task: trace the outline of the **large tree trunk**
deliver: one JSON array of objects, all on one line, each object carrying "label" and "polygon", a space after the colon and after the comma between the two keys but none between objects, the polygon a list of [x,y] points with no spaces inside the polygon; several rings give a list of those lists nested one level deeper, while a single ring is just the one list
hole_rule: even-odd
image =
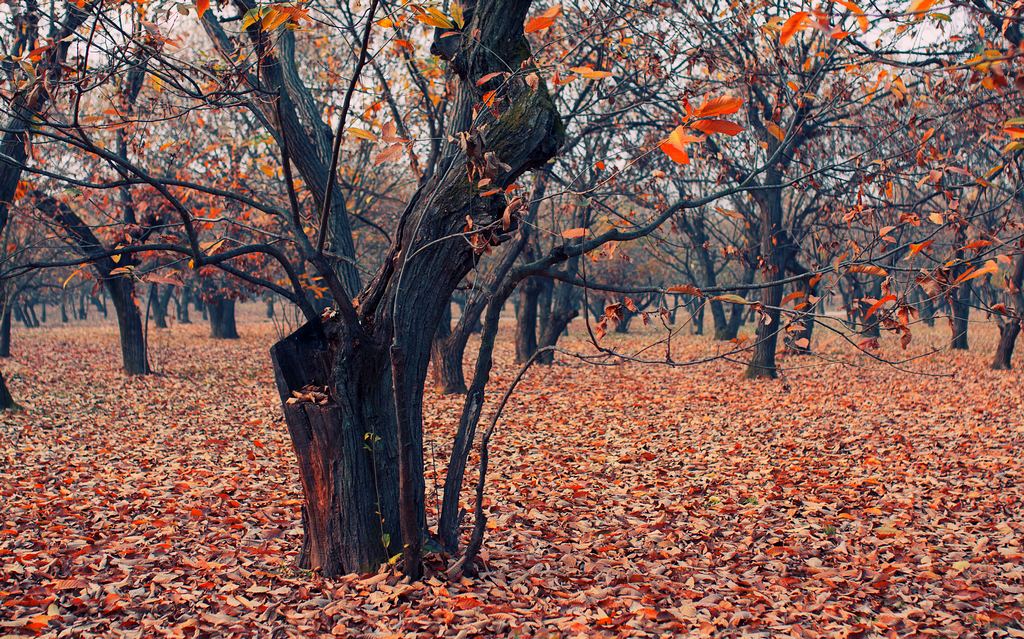
[{"label": "large tree trunk", "polygon": [[[384,362],[377,356],[341,370],[331,368],[331,347],[316,325],[308,324],[272,347],[271,356],[287,424],[298,461],[305,502],[302,511],[304,539],[299,566],[319,570],[326,576],[370,571],[401,550],[398,510],[397,478],[394,471],[397,456],[391,399],[380,385]],[[320,401],[296,400],[294,393],[309,393],[311,388],[325,393]]]},{"label": "large tree trunk", "polygon": [[125,277],[114,277],[104,281],[112,300],[118,324],[123,366],[125,372],[131,375],[143,375],[151,372],[148,361],[147,348],[141,313],[135,299],[133,282]]},{"label": "large tree trunk", "polygon": [[[358,311],[345,299],[339,299],[337,316],[325,322],[322,340],[311,324],[272,348],[287,421],[299,462],[304,491],[308,565],[328,576],[368,568],[400,551],[407,576],[418,577],[419,550],[425,527],[422,427],[423,395],[433,336],[453,292],[478,259],[462,232],[471,213],[475,228],[484,229],[502,218],[506,206],[503,198],[481,198],[476,185],[483,158],[451,145],[436,172],[421,186],[401,217],[395,241],[377,274],[359,297]],[[505,188],[525,171],[543,166],[559,147],[563,133],[553,103],[544,88],[531,89],[520,77],[505,78],[494,103],[503,107],[496,120],[489,110],[479,115],[487,126],[465,147],[489,153],[506,166],[489,175],[493,187]],[[479,0],[465,30],[473,39],[456,34],[434,42],[459,74],[458,94],[452,106],[453,121],[460,121],[479,101],[484,90],[476,80],[496,71],[518,67],[530,54],[522,28],[530,0]],[[309,384],[326,386],[326,403],[288,402],[289,395]]]},{"label": "large tree trunk", "polygon": [[218,297],[208,302],[209,314],[211,330],[211,337],[218,339],[238,339],[239,335],[237,329],[235,311],[236,303],[234,299],[223,297]]},{"label": "large tree trunk", "polygon": [[[530,245],[530,226],[536,218],[546,188],[548,172],[543,170],[537,172],[524,225],[520,229],[519,239],[502,247],[502,253],[494,263],[485,281],[480,286],[474,285],[474,294],[462,297],[460,306],[461,314],[454,328],[446,336],[444,329],[449,325],[450,303],[445,309],[445,314],[434,338],[432,354],[435,387],[445,394],[468,393],[463,368],[465,349],[471,334],[480,332],[482,328],[481,319],[488,306],[493,292],[505,279],[518,258]],[[545,290],[550,291],[550,285],[543,286],[538,301],[538,307],[544,310],[543,296]],[[550,284],[550,280],[543,278],[542,283]]]}]

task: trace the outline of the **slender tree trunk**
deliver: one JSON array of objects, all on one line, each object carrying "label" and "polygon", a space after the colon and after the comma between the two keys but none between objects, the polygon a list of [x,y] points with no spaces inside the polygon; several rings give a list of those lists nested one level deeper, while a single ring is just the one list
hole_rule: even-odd
[{"label": "slender tree trunk", "polygon": [[[554,347],[573,320],[580,314],[580,300],[575,286],[568,282],[556,282],[553,287],[551,306],[547,320],[544,324],[545,329],[540,336],[539,346],[543,348]],[[537,356],[537,363],[543,365],[551,365],[554,361],[554,350],[547,350]],[[579,258],[572,258],[567,262],[566,273],[572,278],[577,272]]]},{"label": "slender tree trunk", "polygon": [[176,314],[177,320],[179,324],[190,324],[191,322],[189,314],[189,306],[191,295],[191,290],[188,286],[183,286],[177,299]]},{"label": "slender tree trunk", "polygon": [[34,309],[35,303],[32,301],[26,301],[23,306],[22,315],[23,323],[26,328],[35,328],[39,326],[39,321]]},{"label": "slender tree trunk", "polygon": [[431,377],[434,387],[443,394],[461,394],[467,391],[463,368],[463,358],[470,331],[466,330],[451,331],[451,312],[449,306],[438,325],[432,344],[431,360],[432,364]]},{"label": "slender tree trunk", "polygon": [[1017,338],[1021,330],[1021,319],[1024,315],[1024,265],[1024,254],[1018,256],[1014,266],[1014,270],[1008,282],[1008,289],[1013,301],[1013,317],[1006,319],[1000,323],[1000,337],[994,358],[992,368],[998,370],[1008,370],[1012,368],[1012,356]]},{"label": "slender tree trunk", "polygon": [[151,283],[149,292],[150,302],[152,306],[154,323],[155,327],[159,329],[167,329],[169,326],[167,321],[169,298],[172,291],[172,286],[166,285],[161,288],[155,283]]},{"label": "slender tree trunk", "polygon": [[810,302],[810,298],[817,295],[817,287],[807,269],[796,258],[796,247],[790,257],[788,271],[796,275],[804,275],[801,286],[805,296],[798,303],[808,304],[804,310],[806,314],[799,315],[795,321],[798,329],[789,333],[787,346],[792,353],[806,355],[812,353],[811,344],[815,322],[813,315],[814,305]]},{"label": "slender tree trunk", "polygon": [[[861,320],[861,334],[866,337],[871,338],[877,338],[881,336],[880,325],[880,317],[876,314],[869,318],[865,316],[874,302],[866,300],[862,293],[859,298],[859,309],[858,314]],[[881,281],[877,278],[873,278],[870,284],[870,294],[871,298],[876,300],[882,296]]]},{"label": "slender tree trunk", "polygon": [[[762,302],[765,307],[765,317],[758,321],[753,353],[745,374],[746,378],[774,378],[778,375],[776,367],[776,348],[780,319],[779,307],[783,296],[783,284],[772,284],[762,292]],[[760,253],[765,267],[763,275],[766,281],[777,281],[782,274],[785,262],[779,245],[786,242],[780,240],[784,235],[781,228],[783,215],[782,207],[781,188],[776,186],[765,191],[759,204],[761,209],[761,238]],[[779,184],[779,176],[774,174],[774,169],[770,169],[767,184]]]},{"label": "slender tree trunk", "polygon": [[[9,96],[6,111],[12,115],[5,124],[0,142],[0,156],[8,160],[0,164],[0,234],[7,226],[10,206],[13,202],[21,176],[23,166],[28,160],[31,123],[36,115],[43,110],[51,94],[50,90],[40,90],[40,86],[57,86],[60,82],[72,35],[85,21],[92,12],[69,3],[64,19],[58,27],[52,27],[50,46],[46,47],[32,73],[39,79],[35,82],[27,83],[25,88],[17,90]],[[26,15],[15,41],[4,46],[15,57],[27,55],[31,46],[36,46],[39,19],[37,15]],[[16,408],[2,375],[0,373],[0,409]]]},{"label": "slender tree trunk", "polygon": [[540,286],[535,278],[530,278],[520,284],[519,293],[519,303],[516,316],[515,351],[515,363],[525,363],[537,349],[537,304],[540,291]]},{"label": "slender tree trunk", "polygon": [[11,357],[11,323],[12,315],[10,303],[3,308],[2,314],[0,314],[0,357]]},{"label": "slender tree trunk", "polygon": [[238,339],[239,335],[237,331],[235,312],[236,303],[234,299],[223,297],[218,297],[208,302],[209,313],[211,329],[211,337],[218,339]]},{"label": "slender tree trunk", "polygon": [[923,299],[920,312],[921,318],[928,327],[934,327],[935,323],[935,307],[934,300],[927,294],[922,294]]},{"label": "slender tree trunk", "polygon": [[0,372],[0,410],[11,410],[17,408],[17,406],[7,386],[2,372]]},{"label": "slender tree trunk", "polygon": [[971,291],[971,282],[964,282],[952,293],[950,301],[952,335],[951,348],[955,350],[969,350],[968,333]]},{"label": "slender tree trunk", "polygon": [[707,305],[703,304],[698,304],[698,305],[692,319],[692,334],[699,336],[704,336],[704,322]]},{"label": "slender tree trunk", "polygon": [[538,336],[549,334],[548,324],[552,317],[554,303],[555,281],[551,278],[539,278],[539,290],[537,302]]},{"label": "slender tree trunk", "polygon": [[1019,320],[1014,319],[1000,325],[1000,336],[994,358],[991,368],[995,370],[1010,370],[1012,367],[1012,357],[1016,340],[1021,330],[1021,324]]}]

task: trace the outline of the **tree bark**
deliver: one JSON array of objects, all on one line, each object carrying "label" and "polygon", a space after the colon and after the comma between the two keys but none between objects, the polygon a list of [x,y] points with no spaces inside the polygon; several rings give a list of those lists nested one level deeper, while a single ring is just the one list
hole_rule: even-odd
[{"label": "tree bark", "polygon": [[796,259],[798,249],[795,245],[790,256],[787,270],[794,275],[803,275],[804,277],[800,284],[804,293],[801,303],[807,304],[806,312],[798,316],[794,321],[798,329],[789,333],[787,343],[790,352],[801,355],[806,355],[812,353],[811,342],[815,323],[812,310],[815,306],[811,303],[810,298],[817,295],[817,286],[809,270]]},{"label": "tree bark", "polygon": [[1016,340],[1021,330],[1021,324],[1019,320],[1015,320],[1004,323],[1000,327],[1000,336],[994,358],[991,368],[995,370],[1008,370],[1012,369],[1012,357]]},{"label": "tree bark", "polygon": [[165,329],[169,328],[167,320],[169,302],[172,291],[172,286],[166,285],[161,288],[155,283],[151,283],[149,292],[153,313],[154,324],[157,329]]},{"label": "tree bark", "polygon": [[952,331],[951,346],[952,350],[969,350],[968,335],[971,288],[971,282],[964,282],[950,295],[951,327]]},{"label": "tree bark", "polygon": [[1012,356],[1017,338],[1021,330],[1021,319],[1024,315],[1024,264],[1024,255],[1018,255],[1013,271],[1007,284],[1013,303],[1013,317],[1000,321],[1000,336],[992,366],[996,370],[1010,370],[1012,366]]},{"label": "tree bark", "polygon": [[[783,295],[783,284],[771,284],[762,292],[762,302],[765,315],[758,322],[752,356],[745,373],[746,378],[774,378],[778,375],[776,367],[776,349],[780,318],[779,308]],[[758,203],[761,210],[761,240],[760,251],[764,266],[763,276],[766,281],[775,281],[782,275],[785,264],[785,257],[780,249],[780,245],[786,243],[782,231],[782,222],[783,216],[781,187],[767,188],[760,196]],[[780,176],[775,175],[775,169],[769,169],[767,184],[778,184]]]},{"label": "tree bark", "polygon": [[515,363],[525,363],[537,349],[537,321],[538,299],[540,292],[540,284],[536,278],[530,278],[520,284],[519,291],[519,302],[516,315],[515,350]]},{"label": "tree bark", "polygon": [[151,372],[148,361],[146,344],[141,313],[135,299],[133,282],[129,279],[124,277],[114,277],[104,281],[112,299],[118,324],[123,366],[125,372],[131,375],[143,375]]},{"label": "tree bark", "polygon": [[[325,575],[370,571],[389,558],[400,539],[397,516],[397,485],[388,468],[394,457],[393,433],[373,431],[375,422],[363,419],[368,414],[391,414],[388,398],[367,390],[364,384],[379,373],[380,362],[365,362],[348,370],[332,371],[330,343],[317,326],[307,324],[273,346],[271,352],[276,381],[298,464],[304,496],[302,515],[304,542],[299,558],[300,567],[319,570]],[[293,395],[311,387],[319,389],[336,388],[339,381],[344,381],[345,394],[332,392],[325,402],[296,401]],[[375,400],[370,404],[361,403],[369,399]]]},{"label": "tree bark", "polygon": [[[50,217],[62,228],[77,251],[93,260],[92,265],[104,287],[112,299],[119,328],[123,365],[125,372],[131,375],[141,375],[150,373],[145,336],[140,312],[135,299],[134,281],[128,277],[111,274],[118,264],[105,255],[105,249],[92,231],[66,204],[39,192],[35,192],[37,208]],[[119,263],[123,265],[133,263],[130,258],[123,258]]]},{"label": "tree bark", "polygon": [[237,329],[235,312],[236,304],[235,300],[227,297],[218,297],[206,303],[209,309],[209,314],[211,330],[211,337],[215,339],[238,339],[239,335]]},{"label": "tree bark", "polygon": [[185,285],[181,290],[179,295],[177,298],[176,313],[176,317],[179,324],[190,324],[189,306],[191,295],[191,289]]},{"label": "tree bark", "polygon": [[[570,324],[580,313],[580,303],[575,286],[568,282],[556,282],[553,288],[550,310],[548,317],[543,323],[544,329],[540,336],[538,345],[541,349],[555,346]],[[537,364],[550,365],[554,360],[554,351],[550,348],[537,356]],[[569,260],[566,266],[566,273],[574,277],[578,268],[578,257]]]},{"label": "tree bark", "polygon": [[[559,117],[545,88],[532,89],[516,74],[504,80],[494,102],[502,110],[480,112],[483,127],[465,132],[466,144],[449,146],[440,162],[440,168],[425,181],[402,214],[392,247],[377,273],[360,296],[358,310],[347,300],[339,300],[338,315],[323,322],[323,338],[294,334],[272,349],[287,421],[299,461],[305,497],[309,565],[328,576],[365,569],[401,550],[408,575],[418,573],[416,551],[425,532],[422,426],[423,394],[434,333],[453,292],[479,257],[464,237],[467,215],[472,215],[475,229],[486,229],[504,216],[504,199],[481,197],[476,186],[486,153],[496,160],[488,176],[494,188],[506,188],[524,172],[544,166],[560,146],[563,134]],[[531,54],[522,28],[530,0],[479,0],[465,29],[472,39],[458,32],[435,42],[460,78],[451,113],[469,113],[487,88],[478,86],[477,80],[497,71],[517,68]],[[327,402],[308,409],[305,402],[287,403],[291,393],[312,383],[326,387]],[[365,442],[370,442],[370,459],[352,457]],[[300,340],[306,345],[300,349],[287,345]],[[317,333],[309,323],[300,332]]]},{"label": "tree bark", "polygon": [[451,331],[451,312],[449,306],[445,311],[438,325],[432,344],[431,360],[432,364],[431,373],[432,382],[436,390],[443,394],[461,394],[467,392],[463,368],[463,357],[470,330],[463,330]]},{"label": "tree bark", "polygon": [[[276,100],[255,100],[251,102],[254,113],[269,133],[278,139],[287,138],[291,160],[314,197],[318,211],[322,208],[330,171],[332,132],[322,116],[322,107],[317,104],[299,72],[295,57],[295,35],[286,30],[272,40],[258,23],[246,29],[256,49],[259,62],[259,74],[242,76],[257,92],[280,96],[279,107]],[[333,262],[336,274],[350,296],[355,296],[360,288],[360,280],[346,199],[342,193],[335,193],[331,200],[328,235],[331,252],[338,258]],[[229,62],[237,57],[237,50],[213,12],[203,18],[202,25],[219,53]],[[250,0],[233,0],[241,15],[259,8],[258,4]],[[279,49],[274,49],[274,41]]]},{"label": "tree bark", "polygon": [[6,382],[2,373],[0,373],[0,410],[12,410],[18,407],[17,406],[6,384]]},{"label": "tree bark", "polygon": [[12,316],[10,304],[4,307],[0,316],[0,357],[11,357],[11,322]]}]

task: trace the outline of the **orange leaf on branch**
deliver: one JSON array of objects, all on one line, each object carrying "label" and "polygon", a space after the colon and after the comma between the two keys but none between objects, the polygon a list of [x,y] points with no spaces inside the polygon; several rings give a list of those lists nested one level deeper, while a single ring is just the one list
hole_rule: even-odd
[{"label": "orange leaf on branch", "polygon": [[690,124],[690,128],[698,130],[708,134],[721,133],[726,135],[733,136],[743,131],[743,127],[736,123],[727,120],[717,119],[709,119],[705,120],[699,120]]},{"label": "orange leaf on branch", "polygon": [[780,32],[780,45],[785,46],[790,42],[797,32],[808,29],[811,25],[812,20],[810,12],[805,11],[801,11],[792,15],[784,24]]},{"label": "orange leaf on branch", "polygon": [[679,164],[689,164],[689,156],[685,148],[689,143],[694,142],[703,141],[703,137],[693,135],[687,132],[685,126],[677,126],[665,141],[660,144],[659,148],[675,162]]},{"label": "orange leaf on branch", "polygon": [[540,15],[529,20],[524,26],[524,32],[528,34],[547,29],[552,25],[557,18],[562,12],[562,5],[555,5]]}]

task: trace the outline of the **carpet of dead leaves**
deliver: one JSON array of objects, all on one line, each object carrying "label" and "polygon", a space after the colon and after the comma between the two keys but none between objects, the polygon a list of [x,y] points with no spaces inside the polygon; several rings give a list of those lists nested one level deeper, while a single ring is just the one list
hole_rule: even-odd
[{"label": "carpet of dead leaves", "polygon": [[[269,322],[246,322],[239,341],[213,341],[200,324],[150,332],[155,376],[130,379],[119,372],[116,333],[110,325],[15,330],[15,358],[0,363],[24,412],[0,416],[0,636],[113,637],[346,637],[845,636],[1024,636],[1024,409],[1021,372],[990,372],[991,328],[980,324],[972,353],[943,352],[893,368],[857,355],[839,339],[822,336],[816,345],[825,357],[788,357],[783,381],[743,381],[740,363],[720,360],[694,367],[586,366],[571,360],[529,372],[495,435],[487,506],[491,519],[480,577],[452,584],[435,575],[410,586],[387,568],[374,575],[328,580],[293,567],[300,541],[298,484],[266,354],[276,332]],[[426,425],[431,509],[461,399],[429,393]],[[675,358],[707,356],[723,348],[708,338],[686,336],[672,343]],[[501,344],[492,400],[515,373],[507,334]],[[909,354],[922,354],[946,337],[939,325],[932,336],[917,334]],[[607,336],[609,344],[636,349],[653,335]],[[888,339],[882,352],[901,355]],[[578,336],[566,344],[585,348]]]}]

